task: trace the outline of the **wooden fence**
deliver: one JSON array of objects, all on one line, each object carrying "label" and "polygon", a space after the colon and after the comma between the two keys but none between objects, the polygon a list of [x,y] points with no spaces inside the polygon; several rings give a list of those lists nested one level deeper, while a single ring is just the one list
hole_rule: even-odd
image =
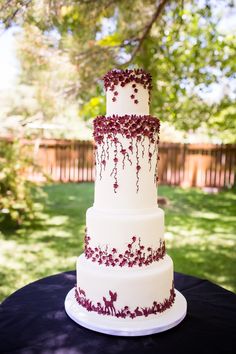
[{"label": "wooden fence", "polygon": [[162,143],[159,147],[159,151],[160,159],[158,167],[159,171],[159,179],[161,184],[165,184],[185,186],[212,187],[220,188],[225,187],[236,187],[236,145],[192,144],[184,144]]},{"label": "wooden fence", "polygon": [[[160,159],[158,167],[159,184],[187,186],[210,187],[215,187],[219,188],[236,186],[236,145],[190,144],[160,143],[159,148],[159,155]],[[32,170],[28,173],[31,180],[41,181],[45,179],[43,173],[49,176],[53,181],[68,182],[75,182],[94,181],[95,177],[94,158],[94,144],[90,141],[55,140],[43,139],[39,139],[34,141],[22,140],[22,144],[27,147],[27,151],[33,158],[36,164],[42,167],[42,172]]]}]

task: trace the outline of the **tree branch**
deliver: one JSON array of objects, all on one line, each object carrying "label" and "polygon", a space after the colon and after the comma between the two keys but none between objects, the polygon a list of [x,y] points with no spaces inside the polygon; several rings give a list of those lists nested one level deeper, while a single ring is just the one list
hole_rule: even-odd
[{"label": "tree branch", "polygon": [[11,4],[12,2],[12,0],[8,0],[0,10],[0,12],[2,12],[7,11],[8,7],[9,8],[13,11],[11,13],[4,18],[4,16],[3,15],[2,22],[5,28],[6,29],[10,27],[13,20],[15,20],[15,19],[19,13],[24,12],[28,7],[32,1],[33,0],[25,0],[19,1],[18,5],[17,7],[17,3],[15,4]]},{"label": "tree branch", "polygon": [[134,50],[131,56],[131,57],[126,64],[133,61],[133,60],[141,48],[143,44],[143,43],[150,32],[153,25],[156,22],[162,11],[166,5],[170,0],[162,0],[157,7],[151,19],[147,24],[142,35],[138,40],[138,44],[136,48]]}]

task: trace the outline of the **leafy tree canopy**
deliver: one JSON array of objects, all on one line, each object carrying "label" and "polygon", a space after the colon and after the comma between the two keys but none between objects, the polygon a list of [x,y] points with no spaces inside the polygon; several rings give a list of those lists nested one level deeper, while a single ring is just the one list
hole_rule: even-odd
[{"label": "leafy tree canopy", "polygon": [[[183,1],[157,0],[102,0],[98,1],[86,0],[12,0],[0,1],[2,23],[6,28],[17,23],[22,29],[19,39],[19,54],[22,65],[21,81],[37,88],[37,98],[44,113],[45,119],[49,119],[72,100],[80,103],[78,114],[85,120],[105,112],[105,100],[101,78],[109,69],[141,67],[151,72],[153,79],[153,91],[151,112],[182,130],[196,129],[203,124],[213,133],[229,131],[228,141],[236,141],[236,121],[234,105],[235,95],[226,88],[236,80],[235,42],[235,34],[219,30],[221,18],[226,13],[235,10],[233,1],[213,0],[187,0]],[[213,83],[225,82],[223,96],[212,103],[206,101],[201,93],[211,88]],[[60,105],[56,100],[59,95]],[[223,140],[227,141],[226,133]]]}]

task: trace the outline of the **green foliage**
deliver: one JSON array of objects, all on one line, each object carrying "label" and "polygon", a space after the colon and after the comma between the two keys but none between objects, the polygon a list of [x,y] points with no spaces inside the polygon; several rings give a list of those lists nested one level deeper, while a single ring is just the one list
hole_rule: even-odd
[{"label": "green foliage", "polygon": [[85,103],[80,111],[80,116],[81,116],[86,120],[93,118],[94,118],[99,115],[104,115],[106,111],[105,104],[105,97],[103,96],[96,96],[98,97],[93,97],[86,103]]},{"label": "green foliage", "polygon": [[108,47],[106,46],[112,47],[119,46],[121,45],[123,41],[121,35],[118,33],[114,33],[109,35],[108,35],[97,41],[97,44],[102,47]]},{"label": "green foliage", "polygon": [[223,140],[221,141],[226,141],[229,143],[235,143],[236,139],[236,106],[228,106],[227,103],[225,109],[222,103],[222,110],[218,112],[214,116],[210,117],[208,122],[208,126],[213,134],[217,135]]},{"label": "green foliage", "polygon": [[33,184],[27,180],[27,170],[32,169],[32,161],[27,157],[26,157],[24,152],[18,141],[11,143],[4,141],[0,141],[0,223],[15,227],[21,225],[24,220],[34,218],[34,208],[32,192]]},{"label": "green foliage", "polygon": [[[52,119],[61,112],[67,112],[64,108],[69,104],[68,99],[79,103],[78,111],[82,119],[86,119],[104,111],[103,97],[101,93],[101,78],[109,69],[141,67],[151,72],[153,79],[152,113],[160,117],[162,121],[167,121],[179,129],[186,131],[205,125],[212,134],[219,133],[223,130],[230,132],[230,136],[236,136],[231,130],[231,124],[218,123],[222,112],[233,106],[235,98],[226,93],[215,104],[205,101],[200,93],[206,91],[212,84],[235,80],[236,65],[235,56],[236,45],[235,34],[219,31],[221,18],[234,7],[232,1],[218,2],[211,0],[187,0],[178,2],[165,0],[158,2],[154,0],[113,1],[107,0],[93,1],[71,0],[67,1],[45,0],[43,2],[10,0],[12,6],[2,7],[2,14],[6,27],[15,22],[20,23],[23,31],[19,43],[19,54],[22,65],[22,80],[36,89],[36,96],[43,119]],[[24,11],[13,11],[18,5],[25,3]],[[227,133],[221,137],[227,142]],[[162,11],[157,11],[163,3]],[[235,115],[231,115],[231,119],[236,120]]]}]

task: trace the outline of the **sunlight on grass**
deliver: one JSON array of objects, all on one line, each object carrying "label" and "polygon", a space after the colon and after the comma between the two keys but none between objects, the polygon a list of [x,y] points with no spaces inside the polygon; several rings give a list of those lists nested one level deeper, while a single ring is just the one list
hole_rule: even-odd
[{"label": "sunlight on grass", "polygon": [[[83,250],[86,209],[93,204],[93,183],[84,183],[82,184],[56,184],[44,187],[44,191],[48,195],[46,199],[37,200],[37,214],[35,220],[25,222],[19,230],[4,229],[0,234],[0,301],[17,289],[37,279],[63,271],[75,269],[76,258]],[[236,281],[235,277],[236,261],[235,249],[236,243],[235,231],[236,217],[236,194],[229,192],[223,192],[213,195],[209,195],[197,189],[184,189],[161,186],[159,190],[159,195],[167,197],[169,202],[165,209],[165,235],[168,254],[173,258],[175,270],[181,272],[208,279],[236,292]]]},{"label": "sunlight on grass", "polygon": [[218,214],[216,213],[208,212],[202,213],[204,212],[194,211],[196,212],[192,212],[192,216],[201,218],[204,217],[205,219],[209,219],[213,220],[217,218],[218,218]]},{"label": "sunlight on grass", "polygon": [[236,256],[235,252],[236,244],[235,226],[236,222],[236,194],[230,191],[222,192],[210,196],[199,189],[189,189],[173,188],[162,186],[159,190],[159,194],[169,199],[169,204],[165,209],[166,231],[165,235],[168,252],[174,261],[175,270],[181,272],[208,279],[236,292],[236,279],[235,275],[236,263]]}]

